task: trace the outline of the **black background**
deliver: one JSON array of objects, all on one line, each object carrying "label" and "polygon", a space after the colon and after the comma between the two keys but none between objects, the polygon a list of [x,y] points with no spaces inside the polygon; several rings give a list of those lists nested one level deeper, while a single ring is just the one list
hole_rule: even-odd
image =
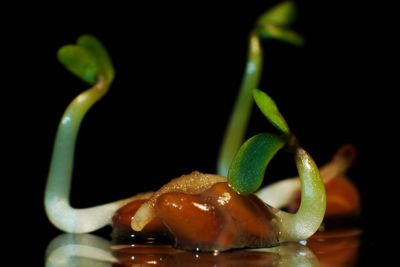
[{"label": "black background", "polygon": [[[90,33],[102,40],[114,60],[116,79],[108,95],[89,112],[82,126],[78,141],[71,203],[79,208],[123,198],[141,191],[156,189],[171,178],[196,170],[214,172],[218,148],[245,66],[248,34],[257,16],[278,1],[233,4],[218,6],[210,4],[144,4],[94,6],[88,7],[72,4],[61,6],[28,6],[9,10],[15,16],[5,21],[2,41],[4,59],[2,111],[3,117],[5,184],[3,202],[6,206],[5,227],[13,237],[11,241],[24,249],[27,261],[34,263],[42,261],[45,245],[58,233],[45,218],[42,204],[43,194],[54,137],[59,118],[69,101],[87,86],[65,71],[56,59],[56,49],[67,43],[73,43],[81,33]],[[261,88],[274,98],[294,132],[319,164],[326,162],[341,144],[354,143],[359,151],[359,159],[349,174],[362,192],[363,202],[362,225],[364,232],[361,264],[380,247],[380,241],[388,226],[392,198],[386,186],[396,178],[391,152],[396,140],[393,93],[398,87],[395,79],[398,57],[392,38],[394,22],[390,6],[375,4],[298,1],[298,20],[293,27],[306,38],[306,46],[299,48],[276,42],[263,42],[265,64]],[[266,183],[296,174],[291,159],[282,153],[270,166]],[[247,136],[272,129],[255,108]]]}]

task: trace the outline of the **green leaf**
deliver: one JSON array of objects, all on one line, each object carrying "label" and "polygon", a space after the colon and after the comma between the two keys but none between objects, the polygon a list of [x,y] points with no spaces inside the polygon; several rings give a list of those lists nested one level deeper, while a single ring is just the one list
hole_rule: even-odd
[{"label": "green leaf", "polygon": [[265,93],[257,89],[253,89],[253,96],[256,103],[259,108],[265,116],[270,122],[275,127],[280,131],[287,136],[290,134],[290,130],[285,120],[282,115],[279,111],[277,106],[271,97],[270,97]]},{"label": "green leaf", "polygon": [[265,171],[269,163],[274,156],[286,143],[283,139],[276,135],[272,134],[261,134],[254,136],[245,142],[241,147],[233,160],[228,173],[228,183],[236,192],[243,194],[248,194],[256,191],[261,185],[264,178]]},{"label": "green leaf", "polygon": [[66,45],[59,49],[57,56],[59,61],[71,72],[83,80],[93,85],[97,80],[99,74],[99,70],[98,65],[95,59],[88,51],[81,47],[74,45]]},{"label": "green leaf", "polygon": [[262,25],[271,24],[282,27],[287,27],[291,25],[294,21],[296,17],[296,9],[295,5],[292,1],[288,1],[279,4],[268,10],[263,14],[260,17],[257,22],[257,25]]},{"label": "green leaf", "polygon": [[110,56],[109,56],[107,51],[100,41],[96,38],[94,36],[88,35],[83,35],[79,37],[77,41],[77,45],[85,49],[91,53],[95,59],[99,66],[99,68],[101,72],[110,83],[114,78],[114,74],[115,76],[113,65]]},{"label": "green leaf", "polygon": [[265,12],[257,21],[256,25],[256,29],[259,35],[264,38],[270,38],[289,43],[295,45],[299,46],[304,44],[304,40],[302,36],[295,32],[289,29],[289,27],[294,21],[296,17],[296,8],[293,2],[289,1],[280,4]]}]

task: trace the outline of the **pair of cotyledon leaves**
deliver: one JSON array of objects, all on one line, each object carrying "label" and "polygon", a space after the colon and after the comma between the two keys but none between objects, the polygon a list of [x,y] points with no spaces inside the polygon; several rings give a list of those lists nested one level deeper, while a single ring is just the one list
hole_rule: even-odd
[{"label": "pair of cotyledon leaves", "polygon": [[114,77],[114,69],[110,58],[105,48],[98,39],[90,35],[83,35],[78,38],[76,45],[65,45],[59,50],[57,55],[60,62],[72,73],[84,81],[90,84],[95,84],[101,78],[110,83]]},{"label": "pair of cotyledon leaves", "polygon": [[247,140],[240,148],[230,166],[228,177],[229,184],[238,192],[244,194],[254,193],[261,185],[264,178],[265,171],[270,161],[281,148],[287,143],[290,133],[289,127],[277,107],[274,101],[266,94],[258,89],[253,89],[253,97],[257,105],[265,116],[282,134],[281,136],[265,133],[256,135]]},{"label": "pair of cotyledon leaves", "polygon": [[[271,134],[260,134],[253,137],[246,141],[240,148],[231,164],[228,175],[228,182],[239,193],[246,194],[254,192],[261,186],[267,165],[275,155],[287,142],[290,132],[288,125],[279,111],[274,101],[267,94],[257,89],[253,89],[253,95],[254,99],[261,111],[266,117],[282,134],[282,136]],[[99,79],[103,79],[109,83],[114,79],[114,71],[111,60],[105,48],[95,37],[88,35],[83,35],[77,39],[77,44],[63,46],[58,52],[58,59],[68,70],[81,79],[91,84],[95,84]],[[292,2],[285,2],[264,13],[257,22],[256,27],[258,34],[264,37],[276,39],[298,45],[303,43],[301,36],[287,28],[294,18],[294,6]]]}]

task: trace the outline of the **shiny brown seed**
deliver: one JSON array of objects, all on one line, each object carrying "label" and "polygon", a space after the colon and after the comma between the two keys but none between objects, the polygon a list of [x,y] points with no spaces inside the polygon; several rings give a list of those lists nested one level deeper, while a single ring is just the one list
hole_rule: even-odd
[{"label": "shiny brown seed", "polygon": [[184,245],[187,248],[192,249],[209,246],[213,244],[220,230],[221,223],[215,207],[206,202],[204,199],[197,195],[182,193],[169,192],[162,195],[157,199],[156,208],[157,216],[162,220],[165,225],[174,235],[178,246]]}]

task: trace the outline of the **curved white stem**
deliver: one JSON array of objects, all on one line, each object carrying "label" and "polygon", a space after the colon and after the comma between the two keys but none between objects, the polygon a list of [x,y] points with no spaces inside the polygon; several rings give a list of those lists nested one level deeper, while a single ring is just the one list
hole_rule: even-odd
[{"label": "curved white stem", "polygon": [[77,96],[68,107],[62,118],[57,132],[45,193],[45,210],[50,221],[59,229],[71,233],[85,233],[97,230],[110,223],[112,216],[116,210],[130,201],[130,199],[123,200],[90,208],[82,209],[76,209],[71,206],[69,201],[73,164],[74,153],[77,134],[82,120],[89,109],[100,99],[106,94],[110,83],[101,78],[98,83],[91,88]]}]

